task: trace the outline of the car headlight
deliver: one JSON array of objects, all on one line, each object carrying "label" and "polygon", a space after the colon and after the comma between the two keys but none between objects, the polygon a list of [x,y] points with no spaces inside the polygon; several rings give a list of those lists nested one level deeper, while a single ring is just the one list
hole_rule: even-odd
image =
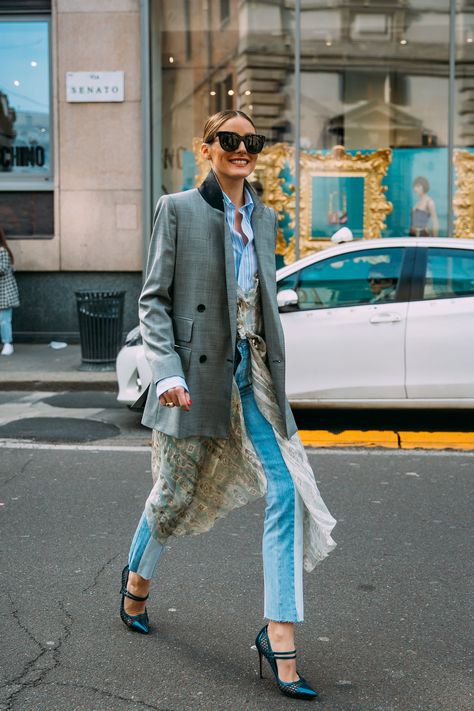
[{"label": "car headlight", "polygon": [[130,347],[140,345],[142,344],[142,338],[139,325],[128,333],[125,338],[125,346]]}]

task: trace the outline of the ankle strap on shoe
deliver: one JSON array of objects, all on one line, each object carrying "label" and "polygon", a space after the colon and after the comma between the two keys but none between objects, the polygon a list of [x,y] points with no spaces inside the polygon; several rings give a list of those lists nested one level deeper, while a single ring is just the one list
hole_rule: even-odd
[{"label": "ankle strap on shoe", "polygon": [[290,660],[292,659],[296,659],[296,650],[291,650],[293,651],[281,652],[273,652],[273,655],[274,659],[286,659]]},{"label": "ankle strap on shoe", "polygon": [[142,597],[135,595],[131,593],[127,590],[123,590],[122,588],[121,594],[135,601],[140,602],[146,601],[149,597],[149,593],[144,597]]}]

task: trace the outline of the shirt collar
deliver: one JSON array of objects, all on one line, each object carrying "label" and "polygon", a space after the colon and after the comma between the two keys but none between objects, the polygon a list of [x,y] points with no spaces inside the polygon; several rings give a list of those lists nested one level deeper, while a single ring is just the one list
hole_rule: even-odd
[{"label": "shirt collar", "polygon": [[[241,209],[248,208],[250,215],[253,209],[254,203],[251,194],[247,187],[245,187],[244,195],[245,197],[245,202]],[[235,206],[234,204],[226,193],[222,189],[222,192],[225,204],[230,207],[231,205],[235,210]]]}]

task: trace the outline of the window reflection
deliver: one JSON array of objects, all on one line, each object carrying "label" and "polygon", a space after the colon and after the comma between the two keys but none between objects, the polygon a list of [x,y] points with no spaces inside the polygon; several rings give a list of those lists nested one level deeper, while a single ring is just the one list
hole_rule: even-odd
[{"label": "window reflection", "polygon": [[[397,2],[386,0],[373,5],[354,1],[348,2],[302,2],[302,134],[304,150],[326,150],[341,144],[350,152],[392,148],[392,159],[385,182],[388,200],[393,204],[393,210],[387,219],[387,227],[382,236],[424,236],[447,235],[447,183],[449,18],[448,3],[441,0]],[[421,196],[418,189],[421,181],[430,188]],[[342,195],[332,198],[342,204]],[[351,214],[347,225],[351,227]]]},{"label": "window reflection", "polygon": [[[448,235],[448,184],[451,158],[450,127],[454,127],[454,147],[470,150],[474,143],[474,12],[470,0],[460,0],[456,17],[456,106],[449,112],[449,53],[450,31],[449,2],[437,0],[301,0],[301,142],[298,150],[310,153],[330,152],[337,145],[352,154],[391,149],[391,161],[383,184],[392,207],[382,237]],[[295,184],[291,164],[295,130],[295,88],[294,59],[296,22],[294,4],[268,0],[222,2],[215,0],[177,3],[172,0],[152,0],[152,29],[154,170],[154,196],[195,186],[195,164],[191,139],[199,136],[207,115],[226,108],[239,108],[251,114],[259,131],[268,135],[267,146],[283,141],[288,147],[288,170],[279,176],[290,193]],[[347,225],[357,237],[368,237],[358,217],[365,205],[352,209],[347,186],[332,187],[333,177],[321,178],[327,181],[318,219],[328,216],[330,224]],[[295,216],[279,215],[285,241],[295,238],[289,226]],[[318,238],[308,232],[303,238]]]},{"label": "window reflection", "polygon": [[[195,187],[195,163],[191,140],[202,135],[202,128],[208,116],[217,111],[231,108],[243,110],[251,116],[259,132],[267,135],[267,145],[280,141],[293,142],[294,120],[293,84],[294,80],[294,11],[280,2],[224,2],[200,0],[190,3],[192,12],[186,12],[187,3],[177,3],[173,0],[152,0],[152,52],[154,69],[161,67],[160,76],[154,78],[153,115],[154,161],[161,143],[161,165],[154,168],[154,193],[156,198],[162,191],[171,192]],[[158,87],[161,82],[161,98]]]},{"label": "window reflection", "polygon": [[298,284],[295,289],[298,296],[298,310],[307,310],[331,308],[377,303],[387,303],[395,300],[404,251],[400,247],[387,250],[372,250],[339,256],[316,262],[302,270],[299,274]]},{"label": "window reflection", "polygon": [[50,162],[50,104],[49,81],[48,25],[47,21],[0,21],[0,176],[7,177],[25,176],[29,178],[49,176],[51,168]]},{"label": "window reflection", "polygon": [[432,299],[466,297],[474,297],[474,253],[467,250],[457,249],[437,249],[433,248],[428,251],[428,257],[423,295],[423,299]]}]

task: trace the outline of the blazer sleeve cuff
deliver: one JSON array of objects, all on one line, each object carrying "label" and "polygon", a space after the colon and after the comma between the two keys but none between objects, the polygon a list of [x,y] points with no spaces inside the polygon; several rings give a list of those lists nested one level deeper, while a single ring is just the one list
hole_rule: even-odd
[{"label": "blazer sleeve cuff", "polygon": [[176,387],[182,387],[189,392],[189,389],[187,385],[185,380],[180,376],[174,376],[161,379],[156,383],[156,393],[158,398],[166,391],[171,388]]}]

